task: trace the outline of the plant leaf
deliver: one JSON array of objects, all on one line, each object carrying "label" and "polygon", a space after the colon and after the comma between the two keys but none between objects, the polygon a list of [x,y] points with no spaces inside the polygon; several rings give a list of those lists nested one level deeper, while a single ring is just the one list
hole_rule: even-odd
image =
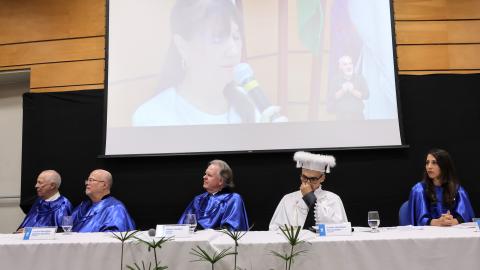
[{"label": "plant leaf", "polygon": [[216,251],[211,255],[209,255],[207,251],[201,248],[200,246],[196,245],[196,247],[191,249],[193,251],[189,253],[199,258],[190,262],[194,262],[203,261],[211,263],[212,265],[227,256],[236,254],[234,253],[236,252],[229,252],[230,248],[224,249],[217,253]]},{"label": "plant leaf", "polygon": [[151,241],[148,241],[136,236],[134,238],[140,242],[148,246],[148,250],[150,251],[151,249],[160,248],[161,248],[163,244],[173,239],[173,237],[162,237],[157,240],[153,238]]},{"label": "plant leaf", "polygon": [[113,237],[117,239],[122,242],[124,242],[134,237],[139,231],[135,230],[134,231],[120,232],[113,232],[111,233]]},{"label": "plant leaf", "polygon": [[273,255],[280,258],[284,260],[288,260],[289,258],[290,257],[286,254],[282,254],[278,252],[272,250],[270,251],[272,254]]}]

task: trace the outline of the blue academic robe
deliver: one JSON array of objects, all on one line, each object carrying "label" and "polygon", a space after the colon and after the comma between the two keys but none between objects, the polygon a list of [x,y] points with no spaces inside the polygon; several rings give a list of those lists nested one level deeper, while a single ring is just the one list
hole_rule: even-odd
[{"label": "blue academic robe", "polygon": [[437,202],[435,203],[430,203],[430,201],[427,197],[426,188],[426,182],[419,182],[411,190],[408,203],[410,224],[417,226],[429,225],[430,219],[436,219],[449,211],[451,215],[460,220],[458,222],[470,222],[474,216],[474,212],[467,193],[461,186],[459,186],[453,207],[449,210],[443,203],[443,187],[435,187]]},{"label": "blue academic robe", "polygon": [[69,200],[65,196],[61,196],[53,201],[46,201],[40,198],[36,200],[29,212],[23,221],[18,228],[30,227],[53,226],[60,227],[62,223],[63,216],[67,216],[71,214],[72,210],[72,206]]},{"label": "blue academic robe", "polygon": [[197,223],[201,228],[206,229],[210,228],[214,229],[219,228],[227,228],[236,231],[247,231],[249,228],[247,216],[243,200],[239,194],[226,191],[221,191],[214,195],[213,195],[206,192],[196,196],[183,213],[178,222],[179,224],[183,224],[186,216],[186,214],[196,214],[197,219]]},{"label": "blue academic robe", "polygon": [[94,203],[90,200],[86,200],[74,209],[72,216],[73,216],[73,226],[72,230],[75,232],[122,232],[135,230],[135,223],[128,213],[123,203],[111,196],[107,195],[101,201]]}]

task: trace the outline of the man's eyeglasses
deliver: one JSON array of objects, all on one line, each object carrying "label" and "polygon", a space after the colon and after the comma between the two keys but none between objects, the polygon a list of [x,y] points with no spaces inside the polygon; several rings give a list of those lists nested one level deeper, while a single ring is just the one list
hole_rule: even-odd
[{"label": "man's eyeglasses", "polygon": [[318,177],[309,177],[303,174],[301,174],[300,177],[300,179],[304,182],[316,183],[316,182],[320,181],[320,180],[323,176],[323,174]]},{"label": "man's eyeglasses", "polygon": [[106,181],[98,180],[93,178],[89,178],[85,180],[85,184],[86,184],[93,182],[104,182]]}]

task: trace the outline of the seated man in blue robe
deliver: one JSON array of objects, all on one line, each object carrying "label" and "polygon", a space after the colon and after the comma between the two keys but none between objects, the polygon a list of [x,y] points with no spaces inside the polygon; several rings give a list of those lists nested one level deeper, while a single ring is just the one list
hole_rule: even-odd
[{"label": "seated man in blue robe", "polygon": [[70,201],[59,193],[59,188],[61,184],[61,177],[55,170],[46,170],[41,172],[37,178],[37,181],[35,186],[38,197],[27,215],[16,232],[23,232],[25,227],[30,227],[53,226],[60,227],[62,222],[63,216],[68,216],[71,214],[72,208]]},{"label": "seated man in blue robe", "polygon": [[97,169],[93,171],[85,182],[86,188],[85,192],[89,199],[84,201],[78,206],[74,210],[72,215],[73,219],[73,231],[78,232],[121,232],[130,231],[135,229],[135,223],[128,213],[124,204],[109,194],[113,183],[112,175],[106,170]]},{"label": "seated man in blue robe", "polygon": [[233,172],[227,163],[221,160],[213,160],[209,164],[203,177],[203,188],[207,191],[193,198],[178,222],[180,224],[185,224],[185,219],[187,214],[195,214],[197,219],[197,223],[200,229],[213,229],[224,228],[237,231],[245,231],[249,229],[247,216],[243,201],[239,194],[232,192],[234,186],[233,179]]}]

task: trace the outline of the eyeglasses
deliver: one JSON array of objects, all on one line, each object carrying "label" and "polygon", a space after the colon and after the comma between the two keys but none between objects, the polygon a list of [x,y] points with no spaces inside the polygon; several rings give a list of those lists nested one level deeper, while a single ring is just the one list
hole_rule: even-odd
[{"label": "eyeglasses", "polygon": [[300,178],[303,182],[307,182],[314,183],[320,181],[320,179],[324,176],[323,174],[318,177],[309,177],[303,174],[302,175],[301,173]]},{"label": "eyeglasses", "polygon": [[85,180],[85,184],[86,184],[93,182],[104,182],[106,181],[98,180],[93,178],[89,178]]}]

